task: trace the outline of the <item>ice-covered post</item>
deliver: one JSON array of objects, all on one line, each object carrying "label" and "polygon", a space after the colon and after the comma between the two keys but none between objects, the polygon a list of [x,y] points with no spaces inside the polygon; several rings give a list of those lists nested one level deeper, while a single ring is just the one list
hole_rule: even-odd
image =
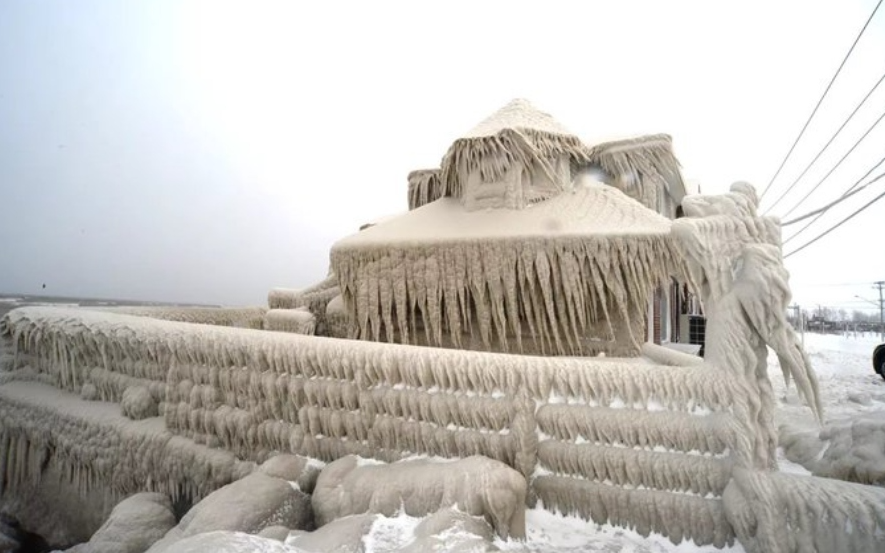
[{"label": "ice-covered post", "polygon": [[707,319],[705,362],[714,370],[724,370],[732,376],[735,386],[735,414],[744,426],[735,451],[736,463],[747,468],[767,469],[776,467],[777,432],[773,421],[774,397],[767,371],[768,346],[776,351],[785,380],[794,379],[800,392],[819,419],[821,415],[817,381],[793,329],[785,318],[790,299],[787,270],[783,266],[780,226],[776,219],[757,215],[758,198],[753,187],[745,183],[735,183],[727,194],[712,196],[689,196],[682,203],[686,217],[673,222],[673,233],[702,299]]}]

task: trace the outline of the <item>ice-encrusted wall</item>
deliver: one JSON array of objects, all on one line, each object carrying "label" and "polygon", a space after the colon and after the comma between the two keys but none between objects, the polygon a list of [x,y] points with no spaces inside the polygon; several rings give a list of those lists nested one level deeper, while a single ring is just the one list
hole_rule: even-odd
[{"label": "ice-encrusted wall", "polygon": [[675,366],[640,360],[544,358],[352,341],[194,325],[126,316],[45,308],[23,308],[10,313],[3,328],[15,346],[15,364],[32,363],[47,374],[64,376],[68,391],[88,383],[91,372],[77,371],[76,364],[119,371],[129,379],[134,367],[151,368],[153,377],[165,370],[165,380],[152,380],[163,389],[162,418],[168,431],[248,460],[261,461],[273,451],[287,451],[329,460],[353,453],[390,461],[416,454],[461,457],[478,454],[506,462],[530,480],[532,497],[550,508],[670,536],[677,541],[685,536],[701,543],[726,543],[733,538],[720,498],[730,471],[731,451],[751,446],[730,413],[742,401],[735,381],[704,366]]}]

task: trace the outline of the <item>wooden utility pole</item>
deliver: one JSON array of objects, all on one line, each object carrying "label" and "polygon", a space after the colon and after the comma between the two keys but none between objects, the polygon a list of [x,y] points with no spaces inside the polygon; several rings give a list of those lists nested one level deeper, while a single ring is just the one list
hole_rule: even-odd
[{"label": "wooden utility pole", "polygon": [[800,306],[796,302],[792,305],[788,307],[793,310],[795,314],[794,317],[795,325],[797,325],[800,332],[801,338],[801,344],[804,349],[805,341],[805,327],[803,318]]},{"label": "wooden utility pole", "polygon": [[877,288],[879,296],[879,307],[880,313],[879,320],[880,340],[885,341],[885,299],[883,299],[883,288],[885,288],[885,281],[878,281],[874,283],[874,287]]}]

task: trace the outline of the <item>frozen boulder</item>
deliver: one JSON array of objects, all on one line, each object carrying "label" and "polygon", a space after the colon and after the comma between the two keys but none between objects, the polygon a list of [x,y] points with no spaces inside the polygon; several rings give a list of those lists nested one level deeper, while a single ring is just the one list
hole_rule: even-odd
[{"label": "frozen boulder", "polygon": [[158,416],[159,412],[158,405],[147,388],[143,386],[130,386],[124,390],[121,401],[123,415],[134,420],[138,420]]},{"label": "frozen boulder", "polygon": [[174,548],[169,550],[172,553],[253,553],[257,552],[264,553],[301,553],[298,549],[275,540],[240,532],[220,531],[216,531],[194,535],[183,539],[175,544]]},{"label": "frozen boulder", "polygon": [[139,493],[125,499],[115,506],[109,517],[88,542],[73,547],[67,550],[68,553],[142,553],[174,527],[176,523],[169,498],[159,493]]},{"label": "frozen boulder", "polygon": [[285,480],[275,478],[261,472],[255,472],[242,479],[221,488],[209,495],[188,511],[177,526],[168,532],[165,537],[154,545],[149,551],[154,553],[179,551],[177,542],[190,536],[216,531],[240,532],[255,534],[270,526],[283,526],[294,529],[313,529],[313,516],[310,497]]},{"label": "frozen boulder", "polygon": [[340,518],[329,523],[312,532],[289,538],[286,543],[306,552],[313,553],[361,553],[365,552],[364,538],[370,531],[379,515],[372,515],[364,514]]},{"label": "frozen boulder", "polygon": [[447,508],[430,515],[418,524],[414,531],[415,540],[400,550],[400,553],[422,553],[428,551],[445,551],[449,553],[474,553],[500,551],[493,543],[494,531],[487,521],[480,517],[476,517],[455,509]]},{"label": "frozen boulder", "polygon": [[259,467],[260,471],[270,476],[296,483],[301,491],[312,493],[318,476],[323,465],[321,462],[303,456],[288,454],[279,454],[267,460]]},{"label": "frozen boulder", "polygon": [[291,532],[286,526],[275,525],[277,526],[270,526],[260,531],[257,535],[261,537],[281,542],[285,542]]},{"label": "frozen boulder", "polygon": [[830,422],[818,431],[811,431],[787,425],[782,426],[779,431],[780,444],[789,460],[802,465],[816,476],[831,478],[871,485],[885,486],[885,411],[872,411],[850,419]]},{"label": "frozen boulder", "polygon": [[338,518],[353,514],[374,513],[392,516],[402,511],[411,516],[422,517],[445,507],[455,507],[471,515],[484,516],[501,537],[525,538],[525,515],[526,481],[520,473],[503,463],[481,456],[476,456],[454,461],[435,461],[428,459],[407,460],[391,464],[361,464],[358,457],[348,456],[331,463],[322,470],[316,484],[312,500],[317,523],[322,525]]}]

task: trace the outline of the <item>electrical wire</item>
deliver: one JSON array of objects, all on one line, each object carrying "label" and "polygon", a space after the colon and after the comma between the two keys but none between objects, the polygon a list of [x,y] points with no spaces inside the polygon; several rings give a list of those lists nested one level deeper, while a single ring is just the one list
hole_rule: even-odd
[{"label": "electrical wire", "polygon": [[763,198],[779,175],[791,155],[817,112],[828,93],[853,51],[862,36],[884,0],[879,0],[868,19],[855,39],[852,45],[840,64],[836,72],[832,78],[800,132],[769,183],[763,191],[760,200]]},{"label": "electrical wire", "polygon": [[785,217],[791,214],[797,208],[829,178],[832,174],[874,129],[885,117],[885,111],[884,111],[871,126],[867,130],[854,144],[824,176],[813,188],[809,191],[789,210],[782,215]]},{"label": "electrical wire", "polygon": [[845,120],[839,128],[794,181],[790,185],[784,193],[766,210],[769,211],[775,207],[796,185],[807,173],[839,135],[856,114],[885,79],[885,72],[883,74],[854,109],[850,115]]},{"label": "electrical wire", "polygon": [[885,196],[885,192],[882,193],[841,221],[813,239],[788,254],[784,255],[784,259],[785,259],[801,251],[819,240],[838,228],[843,224],[848,221]]},{"label": "electrical wire", "polygon": [[[835,205],[862,191],[882,178],[885,177],[885,172],[864,185],[857,189],[845,194],[836,200],[820,208],[788,221],[781,223],[781,227],[792,225],[817,214],[822,214]],[[808,225],[784,241],[783,244],[785,244],[795,237],[808,226]],[[814,222],[813,220],[809,225]]]},{"label": "electrical wire", "polygon": [[[783,242],[784,245],[799,235],[815,222],[832,206],[857,193],[860,190],[856,190],[860,183],[885,162],[884,156],[847,190],[843,193],[841,197],[821,211],[815,218],[785,240]],[[862,189],[883,177],[880,175],[862,187]],[[802,217],[789,221],[788,224],[791,224],[805,218],[803,215]]]}]

